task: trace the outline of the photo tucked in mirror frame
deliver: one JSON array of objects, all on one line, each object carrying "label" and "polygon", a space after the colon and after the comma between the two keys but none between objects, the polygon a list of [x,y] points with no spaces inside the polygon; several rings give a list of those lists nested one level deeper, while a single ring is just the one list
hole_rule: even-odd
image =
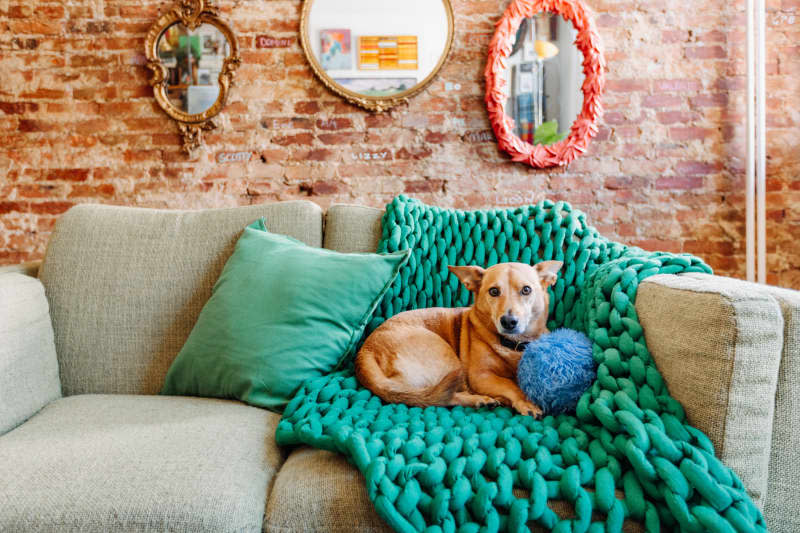
[{"label": "photo tucked in mirror frame", "polygon": [[444,64],[452,45],[454,30],[453,10],[449,0],[407,0],[403,3],[392,0],[350,0],[344,5],[338,0],[305,0],[301,17],[301,43],[312,70],[328,89],[349,101],[366,109],[379,112],[405,102],[428,85]]},{"label": "photo tucked in mirror frame", "polygon": [[485,73],[487,111],[500,148],[510,154],[514,161],[524,162],[538,168],[566,165],[586,150],[589,142],[598,130],[597,122],[602,111],[600,100],[605,84],[605,63],[594,24],[582,0],[512,0],[498,24],[490,45],[489,57]]},{"label": "photo tucked in mirror frame", "polygon": [[217,10],[202,0],[181,0],[179,5],[161,17],[149,31],[146,41],[147,66],[154,72],[150,81],[159,104],[170,117],[177,121],[183,138],[183,148],[191,156],[202,144],[202,132],[215,128],[212,119],[221,112],[226,102],[236,68],[240,65],[237,41],[231,29],[218,17]]}]

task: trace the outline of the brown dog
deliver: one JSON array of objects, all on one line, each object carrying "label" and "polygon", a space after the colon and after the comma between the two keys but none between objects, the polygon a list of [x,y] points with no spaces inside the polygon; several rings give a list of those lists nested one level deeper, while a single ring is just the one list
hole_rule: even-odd
[{"label": "brown dog", "polygon": [[356,376],[362,384],[385,401],[420,406],[448,406],[459,405],[473,407],[507,405],[522,414],[541,416],[541,409],[529,401],[516,383],[517,366],[525,345],[545,332],[549,305],[548,287],[554,284],[562,261],[545,261],[532,266],[521,263],[502,263],[486,269],[476,266],[452,266],[448,267],[475,296],[474,306],[464,308],[431,308],[403,312],[387,320],[370,335],[357,355],[355,364]]}]

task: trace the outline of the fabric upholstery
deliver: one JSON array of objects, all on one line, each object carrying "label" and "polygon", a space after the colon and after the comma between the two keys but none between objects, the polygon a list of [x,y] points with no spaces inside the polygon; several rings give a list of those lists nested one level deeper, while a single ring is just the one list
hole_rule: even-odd
[{"label": "fabric upholstery", "polygon": [[277,476],[268,501],[264,522],[264,531],[268,533],[343,533],[392,532],[391,528],[379,517],[368,497],[363,477],[355,467],[348,463],[344,456],[327,451],[301,447],[291,453]]},{"label": "fabric upholstery", "polygon": [[765,509],[767,524],[773,533],[794,533],[800,531],[800,515],[796,512],[800,507],[800,445],[800,364],[800,292],[767,286],[763,288],[780,304],[784,321],[784,340],[777,387],[767,494]]},{"label": "fabric upholstery", "polygon": [[[293,451],[278,474],[267,505],[264,524],[264,533],[315,533],[319,532],[338,533],[388,533],[393,531],[377,514],[367,495],[363,477],[342,455],[303,446]],[[561,500],[552,502],[552,509],[561,517],[574,517],[574,511],[571,505]],[[628,533],[639,533],[644,530],[639,523],[631,520],[624,522],[623,532]],[[515,489],[514,494],[518,498],[528,498],[527,490]],[[542,532],[546,530],[531,521],[530,526],[533,532]]]},{"label": "fabric upholstery", "polygon": [[106,393],[153,394],[160,390],[167,370],[186,340],[242,230],[246,225],[263,216],[270,231],[289,235],[313,246],[320,246],[322,238],[322,210],[314,203],[299,201],[226,209],[195,211],[173,211],[107,206],[85,205],[74,207],[60,218],[52,235],[40,273],[50,305],[64,394]]},{"label": "fabric upholstery", "polygon": [[756,285],[728,278],[707,275],[703,277],[661,275],[648,278],[639,288],[635,308],[643,327],[647,344],[672,396],[681,402],[691,423],[710,437],[720,458],[738,474],[755,503],[763,507],[766,491],[775,395],[783,336],[783,322],[779,308],[774,299]]},{"label": "fabric upholstery", "polygon": [[18,273],[33,277],[37,276],[41,261],[32,261],[13,265],[0,266],[0,275],[8,273]]},{"label": "fabric upholstery", "polygon": [[12,429],[34,414],[48,403],[61,395],[57,362],[48,305],[42,284],[36,279],[19,273],[0,274],[0,435]]},{"label": "fabric upholstery", "polygon": [[223,400],[119,395],[81,395],[56,400],[23,425],[0,438],[0,531],[95,532],[260,532],[268,489],[283,458],[272,437],[279,417],[270,412]]},{"label": "fabric upholstery", "polygon": [[375,252],[381,235],[381,221],[384,211],[380,209],[355,205],[338,204],[330,207],[325,215],[325,224],[324,247],[330,249],[345,253],[364,252]]}]

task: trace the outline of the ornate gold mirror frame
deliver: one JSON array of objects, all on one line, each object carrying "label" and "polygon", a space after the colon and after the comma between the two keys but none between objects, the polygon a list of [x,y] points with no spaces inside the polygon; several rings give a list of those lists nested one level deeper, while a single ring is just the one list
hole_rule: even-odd
[{"label": "ornate gold mirror frame", "polygon": [[[207,0],[180,0],[177,6],[159,18],[149,31],[146,38],[146,49],[147,67],[154,72],[149,82],[153,87],[155,97],[161,108],[173,119],[177,122],[183,138],[183,150],[190,155],[202,145],[202,132],[216,128],[212,120],[224,107],[232,85],[235,71],[241,64],[238,42],[231,28],[219,18],[217,8],[207,4]],[[159,38],[171,25],[181,23],[191,31],[203,24],[210,24],[217,28],[227,40],[231,47],[230,54],[224,59],[223,66],[218,79],[220,90],[216,102],[203,113],[189,114],[175,107],[170,101],[167,94],[167,81],[168,69],[160,60],[158,54]]]},{"label": "ornate gold mirror frame", "polygon": [[304,53],[314,73],[329,90],[353,104],[374,112],[383,112],[400,104],[408,103],[408,99],[425,89],[433,80],[443,66],[450,53],[454,37],[454,17],[453,10],[450,0],[440,0],[444,4],[448,25],[448,32],[444,51],[430,74],[421,81],[411,88],[391,96],[370,96],[357,93],[339,85],[328,75],[314,55],[309,36],[309,16],[314,0],[304,0],[300,24],[300,39]]}]

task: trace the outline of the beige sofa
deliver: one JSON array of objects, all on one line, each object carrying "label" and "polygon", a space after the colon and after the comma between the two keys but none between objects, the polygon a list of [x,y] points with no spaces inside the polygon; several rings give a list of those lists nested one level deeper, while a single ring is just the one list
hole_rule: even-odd
[{"label": "beige sofa", "polygon": [[[43,263],[0,268],[0,531],[208,531],[347,532],[388,530],[370,505],[360,474],[342,456],[308,448],[280,449],[273,438],[279,415],[232,401],[157,396],[167,369],[187,337],[243,227],[262,215],[271,231],[288,234],[309,244],[347,252],[374,251],[380,232],[381,210],[355,206],[333,206],[326,214],[314,203],[300,201],[228,209],[188,212],[86,205],[72,208],[57,223]],[[736,471],[765,513],[771,531],[799,531],[800,431],[800,293],[713,276],[654,276],[641,285],[636,306],[651,350],[672,394],[684,403],[689,419],[711,437],[720,456]]]}]

